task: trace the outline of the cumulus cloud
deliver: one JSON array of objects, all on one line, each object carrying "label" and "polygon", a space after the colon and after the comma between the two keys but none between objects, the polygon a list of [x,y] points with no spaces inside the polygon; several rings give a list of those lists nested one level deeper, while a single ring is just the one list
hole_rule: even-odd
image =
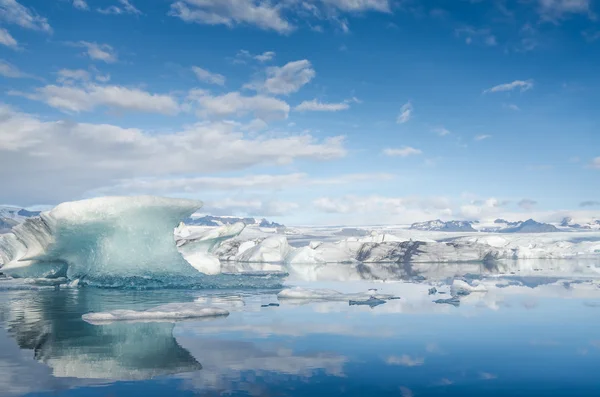
[{"label": "cumulus cloud", "polygon": [[292,93],[297,92],[300,88],[308,83],[315,77],[316,73],[309,61],[305,59],[288,63],[281,67],[270,67],[266,69],[266,80],[246,84],[244,88],[256,90],[278,95],[288,95]]},{"label": "cumulus cloud", "polygon": [[591,15],[591,0],[538,0],[539,6],[539,11],[542,19],[551,20],[555,20],[560,19],[569,14],[587,14]]},{"label": "cumulus cloud", "polygon": [[260,135],[249,137],[240,132],[235,124],[222,122],[193,124],[175,133],[158,133],[106,124],[94,124],[65,121],[43,121],[32,115],[19,112],[2,104],[0,108],[0,177],[3,181],[3,188],[0,192],[0,202],[15,202],[24,205],[55,202],[77,198],[91,190],[116,184],[122,179],[179,177],[191,174],[205,175],[218,172],[241,170],[257,165],[288,164],[298,159],[304,159],[324,161],[346,156],[343,137],[333,137],[319,140],[309,135],[288,135],[284,136]]},{"label": "cumulus cloud", "polygon": [[102,61],[108,63],[115,63],[118,59],[117,55],[112,46],[105,44],[99,44],[94,42],[80,41],[76,43],[72,43],[70,44],[76,47],[82,47],[86,49],[84,54],[93,60],[97,60]]},{"label": "cumulus cloud", "polygon": [[275,58],[276,53],[272,51],[268,51],[261,54],[255,55],[256,56],[252,57],[260,62],[265,62],[270,61]]},{"label": "cumulus cloud", "polygon": [[284,18],[281,12],[281,8],[274,4],[267,2],[257,2],[253,0],[181,0],[171,4],[169,15],[179,18],[188,23],[195,23],[211,25],[224,25],[230,27],[237,25],[252,25],[264,30],[273,30],[280,33],[288,33],[294,29],[293,25]]},{"label": "cumulus cloud", "polygon": [[212,84],[224,86],[226,80],[225,76],[221,75],[222,74],[213,73],[205,69],[193,65],[192,70],[196,76],[200,81]]},{"label": "cumulus cloud", "polygon": [[113,15],[129,14],[140,15],[141,11],[131,4],[129,0],[118,0],[121,6],[114,5],[104,8],[98,8],[97,11],[103,14],[115,14]]},{"label": "cumulus cloud", "polygon": [[48,23],[47,19],[36,14],[33,10],[22,5],[15,0],[0,0],[0,21],[7,23],[18,25],[24,28],[52,33],[52,29]]},{"label": "cumulus cloud", "polygon": [[287,119],[291,107],[285,102],[278,99],[262,95],[248,96],[244,96],[239,92],[232,92],[218,96],[214,96],[207,92],[202,90],[193,90],[190,94],[190,99],[198,105],[197,113],[200,117],[213,119],[234,116],[244,116],[250,114],[264,121]]},{"label": "cumulus cloud", "polygon": [[422,154],[422,150],[418,149],[408,146],[404,146],[404,147],[396,149],[392,148],[388,148],[384,149],[383,153],[388,156],[394,156],[407,157],[413,155],[418,155]]},{"label": "cumulus cloud", "polygon": [[315,99],[308,101],[304,101],[293,109],[299,111],[311,111],[334,112],[349,109],[350,105],[346,102],[338,103],[325,103],[321,102]]},{"label": "cumulus cloud", "polygon": [[522,92],[529,90],[533,88],[534,84],[532,80],[522,81],[524,80],[515,80],[514,82],[497,85],[488,89],[484,90],[484,93],[493,93],[511,91],[518,89]]},{"label": "cumulus cloud", "polygon": [[407,122],[411,119],[413,110],[413,106],[411,102],[407,102],[407,103],[403,105],[397,118],[396,121],[398,124],[402,124]]},{"label": "cumulus cloud", "polygon": [[13,49],[18,49],[19,47],[18,43],[6,29],[2,28],[0,28],[0,44]]},{"label": "cumulus cloud", "polygon": [[84,0],[73,0],[72,5],[73,3],[73,7],[74,7],[81,10],[89,10],[89,7],[86,1]]},{"label": "cumulus cloud", "polygon": [[400,356],[391,356],[386,359],[386,363],[389,365],[396,365],[405,366],[409,367],[420,366],[424,364],[424,358],[418,357],[413,358],[408,355],[404,355]]},{"label": "cumulus cloud", "polygon": [[[29,99],[41,101],[52,107],[69,112],[77,112],[90,111],[102,106],[124,110],[173,115],[179,112],[179,106],[176,100],[171,96],[162,94],[155,94],[135,88],[130,88],[114,85],[100,85],[89,83],[79,87],[68,85],[48,85],[36,89],[34,93],[10,92],[10,94],[23,96]],[[73,73],[71,70],[70,73],[72,78]]]}]

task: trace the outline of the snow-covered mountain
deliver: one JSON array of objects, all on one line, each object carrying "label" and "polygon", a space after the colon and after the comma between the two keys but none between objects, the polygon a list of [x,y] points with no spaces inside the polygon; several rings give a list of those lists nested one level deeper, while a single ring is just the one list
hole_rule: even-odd
[{"label": "snow-covered mountain", "polygon": [[427,221],[425,222],[413,223],[409,228],[413,230],[432,231],[459,232],[478,232],[472,225],[477,222],[469,221],[449,221],[445,222],[438,219],[438,220]]},{"label": "snow-covered mountain", "polygon": [[441,221],[440,219],[431,221],[417,223],[413,223],[410,228],[411,230],[430,231],[455,232],[488,232],[511,233],[541,233],[556,232],[560,230],[552,224],[538,222],[532,219],[524,221],[510,222],[503,219],[496,219],[492,225],[487,224],[483,224],[478,221]]},{"label": "snow-covered mountain", "polygon": [[600,230],[600,219],[594,219],[586,223],[578,223],[573,220],[573,218],[567,217],[561,221],[560,226],[565,228],[585,230]]},{"label": "snow-covered mountain", "polygon": [[0,233],[5,232],[11,229],[18,224],[26,220],[27,218],[39,215],[40,211],[29,211],[21,208],[4,206],[0,206]]},{"label": "snow-covered mountain", "polygon": [[184,220],[184,223],[188,225],[203,226],[219,226],[237,223],[238,222],[242,222],[248,226],[256,226],[266,228],[275,228],[284,227],[284,225],[269,221],[264,218],[261,219],[249,217],[244,218],[229,216],[215,216],[207,215],[200,217],[192,217]]}]

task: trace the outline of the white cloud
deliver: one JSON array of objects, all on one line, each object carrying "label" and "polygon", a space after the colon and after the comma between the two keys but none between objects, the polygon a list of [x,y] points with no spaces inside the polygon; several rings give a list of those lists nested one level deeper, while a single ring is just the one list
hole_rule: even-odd
[{"label": "white cloud", "polygon": [[518,89],[522,92],[532,89],[534,85],[532,80],[523,81],[521,80],[516,80],[510,83],[501,84],[488,89],[484,90],[484,93],[492,93],[510,91]]},{"label": "white cloud", "polygon": [[270,61],[275,57],[276,53],[272,51],[268,51],[261,54],[255,55],[256,56],[252,57],[260,62],[265,62]]},{"label": "white cloud", "polygon": [[117,55],[112,46],[105,44],[99,44],[94,42],[80,41],[76,43],[71,43],[72,46],[87,48],[85,53],[90,59],[102,61],[108,63],[113,63],[117,61]]},{"label": "white cloud", "polygon": [[105,106],[118,109],[172,115],[179,112],[179,106],[176,100],[171,96],[162,94],[153,94],[139,89],[113,85],[98,85],[89,83],[80,87],[49,85],[39,88],[32,94],[16,92],[9,92],[10,94],[24,96],[30,99],[44,102],[50,106],[64,111],[77,112],[90,111],[100,106]]},{"label": "white cloud", "polygon": [[22,72],[19,68],[12,64],[1,59],[0,60],[0,75],[9,78],[34,78],[32,75]]},{"label": "white cloud", "polygon": [[300,88],[308,83],[315,77],[316,73],[309,61],[305,59],[288,63],[281,67],[270,67],[266,69],[266,77],[265,81],[251,83],[244,85],[244,88],[267,92],[272,94],[281,95],[287,95],[298,91]]},{"label": "white cloud", "polygon": [[0,0],[0,21],[4,21],[4,22],[18,25],[24,28],[35,30],[44,31],[50,33],[52,29],[45,18],[38,15],[32,10],[22,5],[15,0]]},{"label": "white cloud", "polygon": [[451,134],[451,132],[447,129],[443,127],[441,127],[433,129],[433,133],[434,132],[440,136],[445,136]]},{"label": "white cloud", "polygon": [[482,135],[478,135],[473,138],[475,139],[473,140],[480,141],[491,138],[493,136],[489,135],[483,134]]},{"label": "white cloud", "polygon": [[394,156],[407,157],[413,155],[419,155],[423,152],[419,149],[414,148],[409,146],[404,146],[404,147],[397,149],[392,148],[388,148],[384,149],[383,153],[388,156]]},{"label": "white cloud", "polygon": [[402,106],[400,113],[397,118],[396,123],[401,124],[408,122],[411,118],[413,110],[413,106],[411,102],[408,102]]},{"label": "white cloud", "polygon": [[282,16],[280,7],[271,4],[267,2],[257,2],[253,0],[183,0],[172,3],[169,15],[179,18],[186,22],[192,22],[201,24],[216,25],[225,25],[231,27],[240,24],[245,24],[252,25],[265,30],[273,30],[280,33],[287,33],[293,30],[294,27]]},{"label": "white cloud", "polygon": [[587,14],[591,15],[591,0],[538,0],[540,13],[543,19],[550,20],[556,20],[561,18],[568,14]]},{"label": "white cloud", "polygon": [[110,6],[106,8],[98,8],[97,11],[103,14],[116,14],[114,15],[129,14],[140,15],[141,11],[131,4],[129,0],[118,0],[121,5],[120,7],[115,5]]},{"label": "white cloud", "polygon": [[531,210],[538,204],[537,201],[530,199],[525,198],[525,199],[520,200],[517,204],[519,207],[525,210]]},{"label": "white cloud", "polygon": [[459,37],[465,37],[465,44],[472,44],[474,43],[486,46],[495,46],[498,44],[496,38],[489,29],[475,29],[471,27],[464,27],[455,30],[455,34]]},{"label": "white cloud", "polygon": [[18,43],[6,29],[2,28],[0,28],[0,45],[3,45],[13,49],[17,49],[19,48]]},{"label": "white cloud", "polygon": [[213,73],[205,69],[193,65],[192,70],[200,81],[205,82],[211,84],[220,85],[224,85],[226,80],[225,76],[221,75],[222,74]]},{"label": "white cloud", "polygon": [[236,199],[227,198],[214,201],[206,201],[202,211],[214,215],[226,215],[261,216],[275,216],[290,215],[291,212],[299,208],[298,203],[273,200],[249,199]]},{"label": "white cloud", "polygon": [[259,165],[285,165],[299,159],[326,161],[346,156],[343,137],[335,137],[319,140],[309,135],[288,135],[284,136],[260,135],[249,137],[240,132],[235,124],[223,122],[194,124],[174,133],[160,133],[132,128],[122,128],[115,125],[79,123],[68,121],[42,121],[34,116],[18,112],[6,106],[0,106],[0,178],[3,182],[3,188],[0,192],[0,202],[17,202],[22,204],[51,203],[68,199],[76,199],[88,191],[117,184],[122,180],[137,178],[176,178],[192,174],[201,175],[227,171],[242,170]]},{"label": "white cloud", "polygon": [[344,102],[340,103],[324,103],[320,102],[316,99],[309,101],[304,101],[293,109],[299,111],[318,111],[333,112],[337,111],[346,110],[350,107],[348,103]]},{"label": "white cloud", "polygon": [[597,157],[593,159],[590,165],[590,167],[596,169],[600,169],[600,157]]},{"label": "white cloud", "polygon": [[73,83],[76,81],[89,81],[90,77],[90,73],[88,71],[81,69],[62,69],[57,72],[58,76],[57,81],[61,83]]},{"label": "white cloud", "polygon": [[329,178],[311,178],[307,173],[294,173],[277,175],[261,174],[252,174],[236,177],[220,177],[206,176],[163,178],[138,178],[119,181],[117,184],[96,189],[94,193],[103,194],[147,194],[160,195],[178,193],[198,193],[210,191],[274,191],[282,189],[304,189],[308,186],[325,186],[351,184],[394,179],[394,175],[388,174],[345,174]]},{"label": "white cloud", "polygon": [[320,0],[326,5],[333,6],[337,8],[342,11],[351,12],[376,11],[383,12],[391,12],[390,0]]},{"label": "white cloud", "polygon": [[232,92],[218,96],[213,96],[205,91],[201,90],[193,90],[190,94],[190,98],[198,104],[197,114],[201,117],[208,118],[221,118],[233,116],[243,116],[251,114],[264,121],[283,119],[287,118],[291,107],[285,102],[278,99],[262,95],[248,96],[244,96],[239,92]]},{"label": "white cloud", "polygon": [[398,365],[405,366],[409,367],[420,366],[424,364],[424,358],[420,357],[411,358],[409,355],[404,355],[400,356],[391,356],[386,359],[386,363],[389,365]]},{"label": "white cloud", "polygon": [[73,0],[73,6],[78,9],[83,10],[89,10],[89,7],[85,0]]}]

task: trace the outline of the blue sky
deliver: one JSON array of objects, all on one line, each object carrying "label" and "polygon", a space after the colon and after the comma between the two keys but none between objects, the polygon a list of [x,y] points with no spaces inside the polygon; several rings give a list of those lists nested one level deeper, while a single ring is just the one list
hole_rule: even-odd
[{"label": "blue sky", "polygon": [[25,206],[45,205],[101,195],[153,194],[202,199],[207,213],[264,216],[291,224],[323,224],[406,223],[430,219],[491,219],[498,217],[557,220],[566,214],[585,219],[600,213],[600,145],[599,124],[600,4],[593,0],[492,0],[434,1],[354,0],[270,1],[248,0],[60,0],[54,1],[0,0],[0,176],[3,181],[0,202]]}]

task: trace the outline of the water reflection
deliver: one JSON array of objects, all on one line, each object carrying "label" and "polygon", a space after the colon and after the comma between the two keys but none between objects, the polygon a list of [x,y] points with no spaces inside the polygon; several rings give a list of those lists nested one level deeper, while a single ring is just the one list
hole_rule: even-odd
[{"label": "water reflection", "polygon": [[[381,264],[339,265],[338,274],[354,282],[326,281],[336,273],[324,266],[297,267],[288,282],[306,282],[306,286],[357,293],[371,288],[402,297],[377,306],[352,306],[347,302],[309,302],[277,301],[276,291],[108,291],[95,288],[0,292],[0,390],[2,395],[21,395],[33,392],[60,392],[75,388],[74,396],[86,395],[91,385],[105,384],[105,395],[174,395],[185,392],[242,395],[408,395],[480,395],[503,384],[508,385],[504,395],[510,395],[519,384],[538,385],[547,381],[564,394],[566,385],[578,384],[584,394],[600,385],[595,374],[600,358],[600,317],[596,316],[600,300],[599,282],[587,276],[596,269],[582,263],[531,263],[532,275],[519,274],[485,278],[491,270],[479,264],[418,265],[408,268]],[[168,302],[193,302],[225,308],[231,312],[228,318],[174,323],[118,323],[94,325],[82,321],[81,314],[119,309],[145,310]],[[460,297],[460,306],[434,304],[434,300],[449,298],[451,277],[457,274],[479,279],[486,291]],[[548,277],[544,273],[567,268],[580,270],[576,278]],[[390,281],[385,275],[407,274],[414,271],[409,282]]]}]

